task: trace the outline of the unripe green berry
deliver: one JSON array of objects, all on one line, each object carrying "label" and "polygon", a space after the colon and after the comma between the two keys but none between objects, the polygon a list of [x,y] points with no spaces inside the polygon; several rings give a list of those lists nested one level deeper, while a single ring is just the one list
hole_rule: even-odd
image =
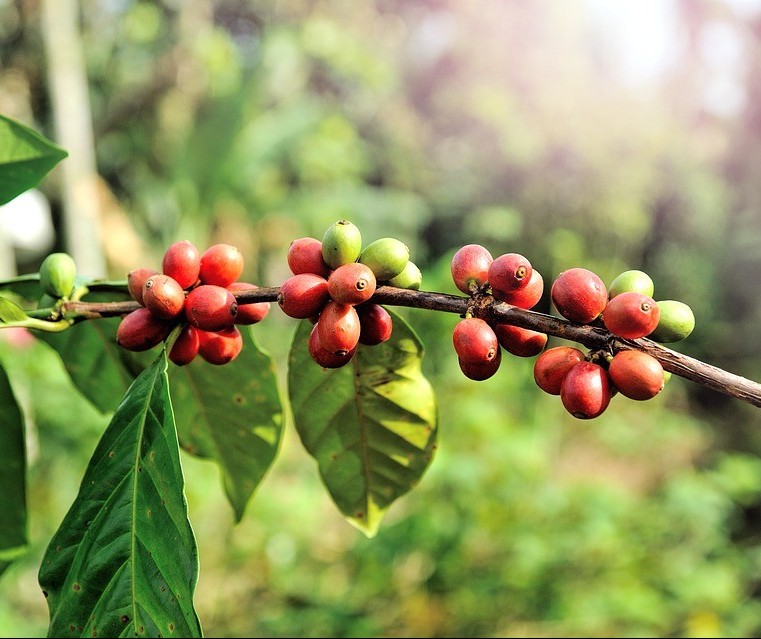
[{"label": "unripe green berry", "polygon": [[372,242],[362,251],[358,260],[369,267],[375,274],[377,281],[387,281],[401,273],[407,264],[410,256],[409,248],[404,243],[397,239],[389,237],[385,237]]},{"label": "unripe green berry", "polygon": [[608,289],[609,299],[625,292],[637,292],[652,297],[654,290],[654,283],[648,274],[639,270],[628,270],[618,275],[611,283]]},{"label": "unripe green berry", "polygon": [[348,220],[339,220],[328,228],[322,240],[322,253],[323,259],[327,265],[334,269],[344,264],[355,262],[360,255],[362,247],[362,238],[358,227]]},{"label": "unripe green berry", "polygon": [[695,318],[693,312],[689,306],[682,302],[674,300],[665,300],[656,302],[660,312],[659,320],[656,327],[647,337],[655,341],[663,343],[677,342],[684,339],[691,334],[695,326]]},{"label": "unripe green berry", "polygon": [[408,260],[407,264],[399,274],[391,278],[387,283],[392,286],[405,289],[414,290],[419,290],[422,284],[422,274],[420,270],[414,262]]},{"label": "unripe green berry", "polygon": [[59,252],[48,255],[41,264],[39,272],[40,278],[40,284],[44,292],[54,297],[59,298],[69,295],[74,287],[76,275],[76,267],[73,258],[66,253]]}]

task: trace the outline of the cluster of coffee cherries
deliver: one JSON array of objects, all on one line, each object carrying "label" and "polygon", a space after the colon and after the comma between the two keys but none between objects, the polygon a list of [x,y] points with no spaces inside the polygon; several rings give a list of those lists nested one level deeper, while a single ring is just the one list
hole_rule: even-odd
[{"label": "cluster of coffee cherries", "polygon": [[175,328],[181,328],[169,352],[169,359],[178,366],[187,365],[198,356],[213,365],[222,365],[233,361],[241,352],[243,345],[242,335],[236,325],[248,325],[258,323],[268,314],[270,305],[266,302],[238,304],[234,292],[258,288],[254,284],[238,281],[244,269],[244,259],[238,248],[224,243],[212,245],[202,255],[193,243],[182,239],[172,244],[163,255],[161,273],[151,268],[137,268],[128,273],[128,288],[131,295],[142,307],[123,317],[117,329],[117,343],[124,348],[133,351],[148,350],[166,339]]},{"label": "cluster of coffee cherries", "polygon": [[409,248],[398,239],[387,237],[376,240],[363,247],[360,229],[349,220],[343,219],[331,224],[321,240],[310,237],[297,238],[288,246],[287,259],[292,275],[282,283],[278,297],[278,304],[285,314],[295,319],[309,319],[314,325],[309,338],[309,352],[314,361],[324,368],[339,368],[351,360],[359,344],[376,345],[390,339],[393,327],[391,315],[381,306],[370,301],[378,285],[386,284],[400,288],[419,289],[422,278],[419,268],[409,259]]},{"label": "cluster of coffee cherries", "polygon": [[[523,309],[532,309],[543,296],[544,281],[539,271],[533,268],[529,260],[519,253],[507,253],[494,258],[488,250],[479,244],[470,244],[462,247],[454,254],[451,264],[451,275],[457,288],[475,299],[490,292],[493,298]],[[513,355],[521,357],[532,357],[539,354],[545,347],[548,337],[544,333],[503,323],[491,323],[467,313],[456,325],[453,332],[453,342],[460,368],[465,376],[473,380],[482,381],[494,375],[499,368],[501,361],[501,348]]]}]

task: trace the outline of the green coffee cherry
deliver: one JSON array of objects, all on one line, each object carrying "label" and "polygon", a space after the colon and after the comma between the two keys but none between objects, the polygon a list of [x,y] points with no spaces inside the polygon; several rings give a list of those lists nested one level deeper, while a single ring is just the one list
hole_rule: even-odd
[{"label": "green coffee cherry", "polygon": [[395,287],[414,290],[419,290],[422,283],[422,274],[420,270],[413,262],[408,260],[408,261],[402,272],[389,280],[388,279],[388,284]]},{"label": "green coffee cherry", "polygon": [[348,220],[339,220],[327,229],[322,241],[322,253],[323,259],[327,265],[334,269],[342,265],[355,262],[361,253],[362,245],[361,234],[357,226]]},{"label": "green coffee cherry", "polygon": [[368,245],[361,253],[359,261],[372,269],[378,281],[387,281],[400,274],[408,262],[410,253],[408,247],[402,242],[394,238],[387,237],[376,240]]},{"label": "green coffee cherry", "polygon": [[647,337],[655,341],[663,343],[676,342],[685,339],[693,330],[695,326],[695,317],[690,307],[686,304],[682,302],[673,300],[656,301],[660,314],[659,321],[656,327]]},{"label": "green coffee cherry", "polygon": [[74,287],[76,275],[76,267],[73,258],[66,253],[52,253],[45,258],[40,266],[39,274],[41,286],[44,292],[56,298],[60,298],[69,295]]},{"label": "green coffee cherry", "polygon": [[654,284],[649,275],[639,270],[628,270],[618,275],[611,283],[608,289],[609,299],[625,292],[637,292],[652,297],[654,290]]}]

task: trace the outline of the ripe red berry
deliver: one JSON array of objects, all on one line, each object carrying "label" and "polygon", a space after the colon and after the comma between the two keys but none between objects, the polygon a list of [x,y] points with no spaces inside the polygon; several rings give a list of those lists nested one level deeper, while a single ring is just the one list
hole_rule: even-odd
[{"label": "ripe red berry", "polygon": [[560,396],[563,404],[567,411],[575,417],[581,419],[590,419],[598,416],[603,413],[609,404],[611,397],[611,387],[607,371],[597,364],[586,361],[582,361],[571,368],[565,376],[561,385]]},{"label": "ripe red berry", "polygon": [[522,255],[517,253],[508,253],[498,256],[490,265],[488,271],[488,279],[490,286],[504,292],[508,292],[522,289],[529,283],[533,269],[529,260]]},{"label": "ripe red berry", "polygon": [[614,334],[629,339],[636,339],[648,335],[657,327],[660,315],[658,306],[652,298],[639,292],[625,292],[612,297],[603,311],[603,322],[609,331]]},{"label": "ripe red berry", "polygon": [[334,354],[345,354],[357,347],[361,330],[360,320],[356,310],[353,306],[339,303],[332,300],[325,305],[317,323],[319,333],[320,343],[323,348]]},{"label": "ripe red berry", "polygon": [[158,274],[148,278],[144,284],[142,297],[144,305],[156,316],[162,319],[172,319],[182,312],[185,302],[185,292],[176,280],[167,275]]},{"label": "ripe red berry", "polygon": [[[251,303],[238,304],[238,312],[235,319],[235,324],[240,325],[250,325],[255,324],[261,321],[268,315],[270,308],[270,302],[255,302]],[[245,282],[234,282],[226,288],[234,293],[238,291],[257,289],[256,285]]]},{"label": "ripe red berry", "polygon": [[332,369],[341,367],[348,363],[352,358],[356,351],[356,347],[348,352],[336,354],[329,351],[322,347],[319,336],[318,324],[314,325],[309,338],[308,345],[309,353],[315,362],[324,368],[328,368]]},{"label": "ripe red berry", "polygon": [[491,377],[499,370],[499,366],[502,361],[502,354],[498,349],[496,356],[485,362],[465,362],[458,357],[457,361],[464,376],[476,382],[481,382]]},{"label": "ripe red berry", "polygon": [[456,287],[465,294],[471,294],[471,286],[481,286],[488,281],[488,270],[493,260],[492,256],[487,249],[480,245],[474,244],[469,244],[462,247],[454,254],[451,264],[451,274]]},{"label": "ripe red berry", "polygon": [[453,345],[459,359],[468,364],[477,364],[492,361],[499,352],[499,344],[493,329],[487,322],[479,318],[472,317],[460,320],[455,326],[453,333]]},{"label": "ripe red berry", "polygon": [[608,300],[608,292],[602,280],[594,272],[581,268],[571,268],[559,274],[551,286],[551,298],[559,313],[568,320],[582,324],[586,324],[597,318],[603,312]]},{"label": "ripe red berry", "polygon": [[121,321],[117,329],[116,338],[119,345],[128,350],[137,352],[147,350],[162,342],[169,334],[175,323],[157,317],[147,308],[141,307],[125,316]]},{"label": "ripe red berry", "polygon": [[560,395],[562,382],[569,370],[585,359],[583,352],[576,348],[569,346],[558,346],[546,350],[539,355],[534,364],[534,378],[537,385],[548,394]]},{"label": "ripe red berry", "polygon": [[238,312],[238,305],[232,293],[225,288],[214,285],[203,284],[190,291],[187,296],[185,306],[185,314],[190,324],[205,331],[220,331],[233,325]]},{"label": "ripe red berry", "polygon": [[210,247],[201,255],[199,277],[202,283],[226,287],[237,280],[243,272],[244,260],[241,252],[237,247],[227,244],[220,243]]},{"label": "ripe red berry", "polygon": [[371,303],[361,305],[356,307],[359,316],[361,329],[360,332],[359,343],[366,345],[376,345],[386,341],[391,337],[393,326],[392,316],[381,305]]},{"label": "ripe red berry", "polygon": [[533,268],[529,281],[525,287],[508,292],[492,288],[492,293],[494,298],[520,308],[527,309],[533,308],[540,300],[542,296],[544,287],[544,280],[540,273]]},{"label": "ripe red berry", "polygon": [[330,276],[331,269],[325,262],[322,255],[322,242],[316,238],[308,237],[302,237],[291,242],[287,254],[287,261],[291,272],[295,275],[305,273],[311,273],[319,275],[326,279]]},{"label": "ripe red berry", "polygon": [[242,336],[237,327],[233,326],[219,331],[201,331],[199,337],[199,348],[198,353],[207,362],[214,365],[224,365],[234,360],[240,353],[243,347],[243,341]]},{"label": "ripe red berry", "polygon": [[493,328],[498,340],[500,346],[513,355],[521,357],[532,357],[537,355],[542,352],[546,345],[548,338],[546,334],[528,329],[507,324],[497,324]]},{"label": "ripe red berry", "polygon": [[159,273],[156,270],[148,268],[138,268],[129,272],[128,277],[128,290],[131,296],[139,303],[144,306],[143,293],[143,287],[147,279]]},{"label": "ripe red berry", "polygon": [[319,314],[330,299],[327,280],[319,275],[307,273],[290,276],[281,286],[278,296],[278,303],[284,313],[290,317],[298,319],[307,319]]},{"label": "ripe red berry", "polygon": [[370,299],[376,290],[376,277],[368,265],[357,262],[342,265],[333,270],[328,279],[328,288],[330,296],[333,300],[342,304],[357,305]]},{"label": "ripe red berry", "polygon": [[185,325],[178,336],[169,352],[169,358],[175,365],[184,366],[192,362],[198,353],[199,349],[200,341],[199,337],[201,332],[200,330],[190,325]]},{"label": "ripe red berry", "polygon": [[186,240],[182,240],[172,244],[166,251],[163,257],[162,264],[162,273],[173,278],[183,289],[187,289],[197,283],[199,275],[200,263],[200,255],[198,249],[190,242]]},{"label": "ripe red berry", "polygon": [[638,350],[624,350],[617,353],[610,362],[608,373],[615,388],[628,398],[636,400],[647,400],[653,398],[663,389],[665,382],[664,371],[660,362],[648,354]]}]

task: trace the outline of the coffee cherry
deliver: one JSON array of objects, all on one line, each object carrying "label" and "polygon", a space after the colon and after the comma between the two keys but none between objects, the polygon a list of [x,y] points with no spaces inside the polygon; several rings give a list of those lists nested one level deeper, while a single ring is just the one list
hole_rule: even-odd
[{"label": "coffee cherry", "polygon": [[139,303],[144,306],[143,293],[143,287],[147,279],[159,273],[153,269],[147,268],[138,268],[129,272],[128,277],[128,290],[131,296]]},{"label": "coffee cherry", "polygon": [[238,279],[243,272],[244,264],[244,257],[238,248],[228,244],[220,243],[210,247],[201,255],[200,262],[199,277],[202,283],[223,287],[227,287]]},{"label": "coffee cherry", "polygon": [[308,344],[309,353],[315,362],[324,368],[334,369],[342,367],[350,361],[356,352],[356,347],[346,352],[342,352],[338,354],[331,352],[322,347],[320,340],[318,325],[316,324],[312,329],[309,339]]},{"label": "coffee cherry", "polygon": [[388,280],[387,284],[394,287],[412,290],[419,290],[422,284],[422,273],[416,264],[409,260],[402,271],[402,272]]},{"label": "coffee cherry", "polygon": [[238,312],[238,305],[232,293],[225,288],[216,285],[202,284],[190,291],[187,296],[185,306],[185,315],[190,324],[205,331],[220,331],[233,325]]},{"label": "coffee cherry", "polygon": [[185,292],[175,280],[169,276],[162,274],[158,274],[150,277],[144,282],[142,297],[144,305],[156,316],[163,319],[172,319],[182,312],[185,302]]},{"label": "coffee cherry", "polygon": [[175,365],[184,366],[190,363],[197,355],[199,350],[201,330],[189,325],[185,325],[178,336],[169,352],[169,358]]},{"label": "coffee cherry", "polygon": [[468,364],[475,364],[488,362],[494,359],[499,351],[499,343],[492,327],[483,319],[472,317],[460,320],[455,326],[453,333],[453,345],[459,359]]},{"label": "coffee cherry", "polygon": [[125,316],[117,328],[116,339],[118,344],[125,349],[138,352],[147,350],[155,346],[164,340],[172,330],[174,323],[157,317],[147,308],[141,307]]},{"label": "coffee cherry", "polygon": [[410,252],[408,247],[398,239],[387,237],[373,241],[363,249],[358,260],[369,267],[376,276],[377,281],[387,281],[401,273],[409,260]]},{"label": "coffee cherry", "polygon": [[540,300],[542,296],[544,287],[544,280],[540,273],[534,268],[528,283],[524,288],[506,292],[492,288],[492,293],[494,298],[520,308],[525,309],[533,308]]},{"label": "coffee cherry", "polygon": [[278,297],[278,303],[284,313],[290,317],[298,319],[306,319],[318,315],[330,298],[327,280],[319,275],[308,273],[304,273],[292,276],[282,283]]},{"label": "coffee cherry", "polygon": [[[237,325],[252,325],[261,321],[268,315],[270,308],[270,302],[255,302],[251,303],[238,304],[238,311],[234,323]],[[256,285],[244,282],[234,282],[226,288],[230,291],[234,293],[238,291],[257,289]]]},{"label": "coffee cherry", "polygon": [[354,349],[358,343],[361,330],[361,326],[358,314],[354,306],[339,303],[331,300],[325,306],[321,313],[317,324],[319,332],[320,342],[323,348],[334,354],[346,353]]},{"label": "coffee cherry", "polygon": [[531,263],[523,255],[516,253],[509,253],[498,256],[490,265],[488,271],[488,280],[491,287],[505,293],[525,288],[529,283],[533,269]]},{"label": "coffee cherry", "polygon": [[43,292],[57,298],[68,296],[74,287],[76,275],[76,267],[73,258],[67,253],[59,252],[48,255],[42,262],[39,269],[40,284]]},{"label": "coffee cherry", "polygon": [[386,341],[391,337],[393,326],[392,316],[381,305],[370,303],[357,306],[356,308],[360,321],[360,332],[359,343],[366,345],[376,345]]},{"label": "coffee cherry", "polygon": [[501,347],[513,355],[520,357],[532,357],[538,355],[545,348],[548,338],[546,334],[528,329],[507,324],[496,324],[493,329]]},{"label": "coffee cherry", "polygon": [[636,339],[649,334],[656,328],[659,318],[659,308],[651,297],[635,292],[624,292],[611,299],[606,306],[602,318],[606,328],[613,334],[630,339]]},{"label": "coffee cherry", "polygon": [[540,354],[535,361],[533,373],[536,384],[543,390],[549,394],[560,395],[562,382],[568,372],[576,365],[585,359],[583,352],[576,348],[568,346],[557,346],[549,349]]},{"label": "coffee cherry", "polygon": [[561,385],[560,395],[562,403],[568,412],[578,419],[590,419],[598,416],[603,413],[608,406],[611,398],[611,387],[607,371],[597,364],[586,361],[582,361],[571,368],[565,376]]},{"label": "coffee cherry", "polygon": [[654,290],[654,284],[649,275],[639,270],[629,270],[620,274],[613,280],[608,288],[608,294],[611,299],[624,292],[637,292],[652,297]]},{"label": "coffee cherry", "polygon": [[471,294],[471,286],[480,287],[488,281],[488,270],[493,260],[492,256],[486,248],[477,244],[469,244],[462,247],[454,254],[451,264],[451,274],[456,287],[465,294]]},{"label": "coffee cherry", "polygon": [[204,360],[213,365],[223,365],[231,362],[239,355],[243,347],[243,341],[242,336],[237,327],[233,326],[219,331],[201,331],[199,337],[199,348],[198,353]]},{"label": "coffee cherry", "polygon": [[496,356],[489,361],[473,363],[464,361],[458,357],[458,362],[460,369],[465,376],[474,381],[483,381],[493,376],[498,371],[501,361],[501,353],[498,349]]},{"label": "coffee cherry", "polygon": [[664,372],[661,363],[649,354],[635,350],[625,350],[617,352],[610,362],[608,369],[608,373],[615,388],[625,396],[634,400],[647,400],[653,398],[663,389],[665,382]]},{"label": "coffee cherry", "polygon": [[695,326],[695,318],[692,309],[686,304],[682,302],[674,300],[657,301],[659,312],[659,319],[656,327],[647,337],[657,342],[666,343],[681,341],[690,335]]},{"label": "coffee cherry", "polygon": [[336,268],[344,264],[355,262],[360,256],[362,245],[361,234],[357,226],[350,221],[344,219],[336,222],[327,229],[322,241],[322,254],[324,262],[331,268]]},{"label": "coffee cherry", "polygon": [[198,280],[200,268],[200,255],[198,249],[190,242],[186,240],[182,240],[172,244],[165,252],[162,261],[162,273],[173,278],[183,289],[187,289],[196,284]]},{"label": "coffee cherry", "polygon": [[568,320],[582,324],[590,323],[600,315],[605,308],[608,298],[608,292],[602,280],[593,272],[583,268],[571,268],[559,274],[554,281],[550,292],[552,300],[559,313]]},{"label": "coffee cherry", "polygon": [[376,276],[369,266],[358,262],[354,262],[337,267],[328,278],[328,289],[330,297],[335,301],[342,304],[357,305],[370,299],[376,290]]},{"label": "coffee cherry", "polygon": [[330,276],[331,269],[325,262],[322,255],[322,242],[317,239],[310,237],[302,237],[291,242],[287,254],[287,261],[291,272],[295,275],[305,273],[311,273],[319,275],[326,279]]}]

